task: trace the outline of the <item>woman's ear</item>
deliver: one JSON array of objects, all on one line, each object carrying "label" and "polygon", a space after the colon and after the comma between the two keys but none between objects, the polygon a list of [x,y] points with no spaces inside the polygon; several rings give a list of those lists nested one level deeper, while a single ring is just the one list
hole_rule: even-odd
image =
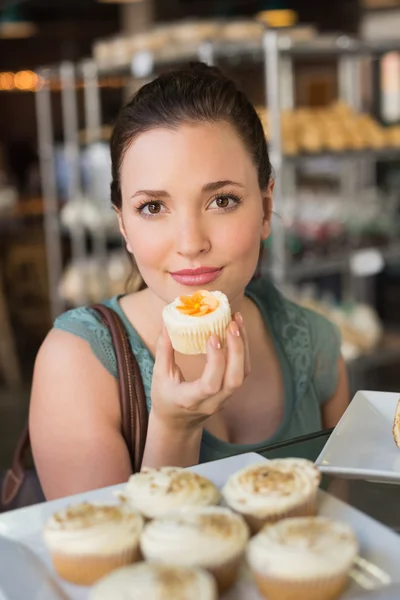
[{"label": "woman's ear", "polygon": [[128,252],[132,254],[132,250],[129,243],[126,232],[123,220],[122,213],[121,209],[115,208],[114,206],[114,209],[117,215],[119,225],[119,229],[125,241],[126,247]]},{"label": "woman's ear", "polygon": [[273,191],[275,183],[272,178],[265,191],[262,195],[263,209],[263,219],[261,237],[262,241],[266,240],[270,236],[271,232],[271,220],[272,216],[273,196]]}]

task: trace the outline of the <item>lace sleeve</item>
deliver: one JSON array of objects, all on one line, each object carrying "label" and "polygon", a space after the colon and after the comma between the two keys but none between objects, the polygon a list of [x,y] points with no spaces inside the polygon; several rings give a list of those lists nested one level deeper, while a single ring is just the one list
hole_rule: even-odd
[{"label": "lace sleeve", "polygon": [[307,311],[311,334],[313,353],[313,363],[314,367],[313,376],[313,383],[319,403],[322,404],[329,400],[334,394],[336,390],[338,382],[338,363],[341,353],[341,337],[339,329],[332,323],[324,317],[311,311]]},{"label": "lace sleeve", "polygon": [[90,308],[77,308],[64,313],[57,318],[54,323],[55,328],[68,332],[79,337],[88,342],[94,354],[101,363],[113,377],[117,378],[117,367],[115,354],[110,332],[97,315]]}]

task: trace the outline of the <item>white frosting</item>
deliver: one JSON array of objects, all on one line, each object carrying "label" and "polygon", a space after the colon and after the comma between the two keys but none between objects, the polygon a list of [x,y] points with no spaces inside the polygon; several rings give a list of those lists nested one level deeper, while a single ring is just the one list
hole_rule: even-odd
[{"label": "white frosting", "polygon": [[199,507],[195,508],[183,508],[159,520],[153,521],[145,527],[141,539],[141,547],[143,555],[148,559],[171,564],[211,568],[229,561],[237,557],[244,551],[249,535],[248,527],[240,516],[223,507]]},{"label": "white frosting", "polygon": [[222,495],[229,506],[240,513],[252,515],[259,518],[264,518],[277,513],[283,513],[308,500],[316,493],[320,480],[320,473],[311,461],[303,459],[275,459],[262,464],[253,465],[242,469],[231,476],[222,490]]},{"label": "white frosting", "polygon": [[103,579],[91,590],[90,600],[213,600],[217,600],[217,589],[213,577],[206,572],[195,568],[174,567],[152,563],[142,563],[137,564],[119,569]]},{"label": "white frosting", "polygon": [[175,509],[186,505],[195,506],[219,504],[220,496],[218,488],[206,478],[181,468],[173,467],[163,467],[159,469],[148,468],[139,473],[132,475],[121,494],[132,508],[139,511],[148,518],[154,518],[159,517]]},{"label": "white frosting", "polygon": [[266,527],[249,542],[247,556],[250,567],[261,575],[294,579],[308,579],[330,577],[344,573],[350,569],[358,551],[358,544],[352,529],[346,524],[338,522],[322,517],[302,517],[304,518],[287,519]]},{"label": "white frosting", "polygon": [[221,317],[224,321],[227,313],[229,313],[230,318],[231,312],[229,302],[225,294],[219,291],[213,291],[209,293],[218,300],[218,306],[214,311],[202,316],[197,316],[187,315],[178,310],[177,306],[183,305],[179,296],[177,298],[163,309],[163,317],[166,325],[173,324],[175,327],[178,323],[182,327],[188,330],[196,330],[201,325],[205,327],[208,327]]},{"label": "white frosting", "polygon": [[53,515],[48,521],[44,530],[44,539],[50,550],[62,553],[108,555],[128,550],[138,544],[143,527],[143,517],[127,506],[121,505],[106,505],[82,503],[67,508]]}]

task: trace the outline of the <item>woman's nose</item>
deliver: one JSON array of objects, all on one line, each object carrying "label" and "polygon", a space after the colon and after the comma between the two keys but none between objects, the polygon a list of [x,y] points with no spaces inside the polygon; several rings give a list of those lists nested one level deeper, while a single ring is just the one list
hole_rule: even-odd
[{"label": "woman's nose", "polygon": [[210,250],[211,244],[203,223],[200,218],[193,217],[180,222],[175,233],[176,239],[176,249],[178,253],[189,258],[195,258],[197,255],[206,253]]}]

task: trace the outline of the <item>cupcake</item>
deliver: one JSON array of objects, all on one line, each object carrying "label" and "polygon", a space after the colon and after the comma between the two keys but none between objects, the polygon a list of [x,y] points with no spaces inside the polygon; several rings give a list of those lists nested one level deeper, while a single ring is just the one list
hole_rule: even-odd
[{"label": "cupcake", "polygon": [[140,535],[143,528],[143,517],[125,505],[102,505],[82,503],[67,508],[53,515],[46,524],[44,531],[44,540],[50,552],[55,570],[65,580],[80,585],[90,585],[117,568],[127,565],[136,561],[140,557],[139,545]]},{"label": "cupcake", "polygon": [[287,519],[275,524],[268,525],[250,541],[247,551],[247,560],[262,596],[271,600],[333,600],[339,597],[347,585],[349,573],[358,551],[358,544],[352,529],[347,525],[322,517],[305,517],[301,518]]},{"label": "cupcake", "polygon": [[131,476],[120,496],[125,501],[134,509],[138,511],[148,519],[160,517],[175,509],[185,505],[198,506],[217,505],[220,500],[220,493],[217,487],[209,480],[186,469],[175,467],[162,467],[158,469],[145,468],[140,472]]},{"label": "cupcake", "polygon": [[231,476],[222,490],[222,494],[228,506],[245,518],[253,533],[257,532],[267,523],[275,522],[286,517],[309,516],[316,514],[316,498],[321,476],[319,471],[312,462],[304,459],[288,458],[290,459],[277,459],[243,468]]},{"label": "cupcake", "polygon": [[248,527],[242,518],[227,508],[219,507],[184,507],[158,520],[154,520],[145,527],[141,539],[141,548],[143,556],[148,560],[182,566],[199,567],[207,570],[215,577],[220,593],[224,592],[236,581],[249,535]]},{"label": "cupcake", "polygon": [[222,293],[217,291],[211,292],[200,290],[189,296],[180,296],[173,302],[165,307],[163,311],[163,319],[174,349],[183,354],[196,354],[207,353],[207,340],[213,333],[218,336],[223,346],[226,341],[226,330],[231,320],[231,312],[228,298]]},{"label": "cupcake", "polygon": [[164,600],[168,599],[185,600],[217,600],[217,590],[215,582],[210,574],[202,570],[194,568],[172,566],[143,562],[119,569],[103,579],[92,589],[89,600],[116,600],[120,599],[129,600]]}]

